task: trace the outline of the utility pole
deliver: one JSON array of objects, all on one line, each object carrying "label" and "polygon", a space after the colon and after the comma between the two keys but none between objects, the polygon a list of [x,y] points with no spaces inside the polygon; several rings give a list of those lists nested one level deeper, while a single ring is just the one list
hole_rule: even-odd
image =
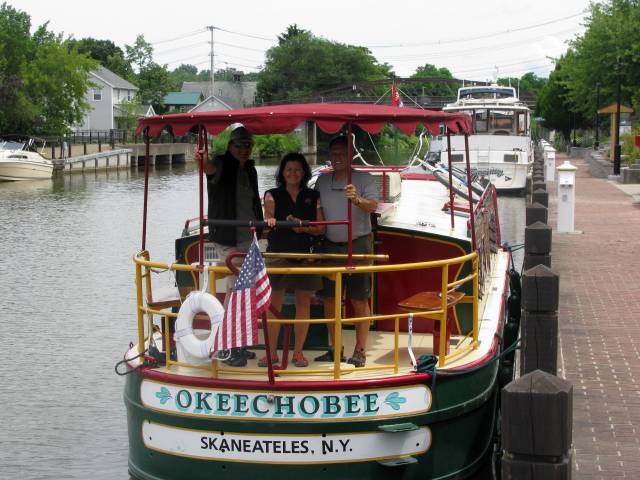
[{"label": "utility pole", "polygon": [[210,32],[210,96],[214,96],[214,26],[208,26],[206,27]]}]

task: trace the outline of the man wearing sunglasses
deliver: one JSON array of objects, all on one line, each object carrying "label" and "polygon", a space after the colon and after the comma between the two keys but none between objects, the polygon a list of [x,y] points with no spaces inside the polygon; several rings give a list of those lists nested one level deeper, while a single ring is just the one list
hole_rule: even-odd
[{"label": "man wearing sunglasses", "polygon": [[[321,175],[314,186],[320,193],[325,220],[344,220],[348,218],[347,208],[350,201],[352,210],[352,250],[354,254],[363,254],[372,253],[371,242],[372,227],[370,214],[378,208],[378,194],[373,176],[368,173],[355,170],[351,170],[351,182],[348,184],[348,174],[351,167],[348,155],[347,137],[339,136],[332,139],[329,145],[329,157],[334,171]],[[371,273],[343,275],[343,284],[346,288],[346,297],[351,303],[355,317],[369,317],[371,313],[369,302],[371,291]],[[348,231],[346,225],[327,225],[326,236],[323,246],[323,253],[347,253]],[[353,355],[346,361],[356,367],[364,367],[366,360],[366,345],[369,329],[369,321],[356,323],[356,343]],[[323,278],[324,286],[323,290],[325,318],[334,318],[335,282]],[[333,361],[334,352],[331,346],[328,352],[315,359],[317,361]],[[334,331],[332,325],[328,328],[330,345],[334,344]],[[341,351],[341,361],[345,361],[342,356]]]},{"label": "man wearing sunglasses", "polygon": [[[204,162],[203,168],[207,178],[208,206],[208,219],[219,219],[255,221],[264,220],[259,192],[257,173],[254,163],[250,158],[254,142],[252,136],[245,127],[238,125],[232,130],[226,152]],[[209,238],[214,244],[218,257],[223,262],[232,251],[246,251],[250,247],[253,237],[249,227],[231,227],[209,226]],[[256,354],[243,348],[232,349],[229,358],[224,362],[231,366],[245,366],[248,358],[253,358]],[[196,152],[196,161],[203,159],[203,152]],[[261,232],[256,232],[259,238]]]}]

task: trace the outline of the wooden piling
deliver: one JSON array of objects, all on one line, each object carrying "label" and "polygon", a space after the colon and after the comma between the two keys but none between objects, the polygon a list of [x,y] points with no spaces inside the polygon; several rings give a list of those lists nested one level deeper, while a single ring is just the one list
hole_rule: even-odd
[{"label": "wooden piling", "polygon": [[507,385],[501,392],[502,418],[502,438],[503,454],[501,471],[503,480],[567,480],[571,478],[570,448],[572,441],[572,383],[540,370],[536,370],[521,377]]}]

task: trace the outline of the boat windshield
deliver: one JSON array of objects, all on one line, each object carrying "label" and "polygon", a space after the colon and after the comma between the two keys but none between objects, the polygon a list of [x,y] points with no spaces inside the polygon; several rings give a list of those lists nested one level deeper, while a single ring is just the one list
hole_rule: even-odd
[{"label": "boat windshield", "polygon": [[0,141],[0,149],[3,150],[23,150],[25,146],[24,144],[20,142],[10,141]]},{"label": "boat windshield", "polygon": [[458,96],[458,100],[467,99],[488,99],[511,98],[516,98],[515,88],[511,87],[469,87],[459,89]]}]

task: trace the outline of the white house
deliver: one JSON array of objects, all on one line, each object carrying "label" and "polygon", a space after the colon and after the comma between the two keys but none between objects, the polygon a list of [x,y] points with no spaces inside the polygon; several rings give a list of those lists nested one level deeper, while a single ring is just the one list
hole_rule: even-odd
[{"label": "white house", "polygon": [[[102,131],[118,128],[118,118],[120,114],[119,105],[124,101],[133,100],[139,88],[102,66],[97,68],[89,73],[91,85],[86,93],[86,100],[90,107],[81,123],[73,127],[77,131],[87,130]],[[138,116],[147,116],[155,114],[152,107],[146,104]]]}]

